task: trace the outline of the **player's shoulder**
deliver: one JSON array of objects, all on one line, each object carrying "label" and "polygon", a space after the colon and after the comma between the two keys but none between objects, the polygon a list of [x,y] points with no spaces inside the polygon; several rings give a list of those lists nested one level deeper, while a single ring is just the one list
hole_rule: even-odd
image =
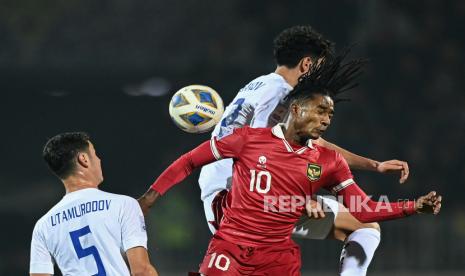
[{"label": "player's shoulder", "polygon": [[254,128],[250,126],[245,126],[241,128],[239,128],[235,131],[238,131],[240,134],[250,136],[256,136],[271,135],[272,131],[272,128],[268,127],[264,128]]},{"label": "player's shoulder", "polygon": [[320,154],[320,156],[325,158],[329,160],[336,161],[343,157],[336,151],[332,149],[325,147],[316,143],[313,143],[313,147],[316,149],[317,149]]},{"label": "player's shoulder", "polygon": [[276,73],[273,72],[259,77],[258,76],[257,80],[260,80],[266,83],[283,86],[285,86],[287,83],[283,77],[283,76],[280,75]]},{"label": "player's shoulder", "polygon": [[38,219],[34,226],[33,231],[34,232],[36,233],[44,231],[43,230],[45,226],[46,228],[47,222],[47,220],[51,217],[52,211],[53,210],[49,210],[49,212],[48,212]]},{"label": "player's shoulder", "polygon": [[68,198],[64,197],[54,205],[42,216],[38,219],[36,223],[35,228],[39,228],[39,227],[44,225],[50,217],[54,215],[66,204]]},{"label": "player's shoulder", "polygon": [[271,128],[254,128],[247,125],[244,126],[236,128],[232,128],[226,129],[226,130],[221,137],[216,137],[217,140],[220,140],[229,136],[233,134],[245,137],[248,139],[251,138],[253,141],[253,136],[266,134],[267,133],[271,133]]},{"label": "player's shoulder", "polygon": [[133,204],[138,204],[136,199],[130,196],[121,194],[112,193],[100,190],[98,190],[100,194],[107,198],[111,200],[115,200],[115,202],[118,202],[122,204],[122,205]]},{"label": "player's shoulder", "polygon": [[260,92],[274,90],[281,90],[284,88],[288,88],[289,86],[282,76],[278,74],[274,73],[270,73],[268,74],[259,76],[251,81],[240,90],[240,92],[253,91]]},{"label": "player's shoulder", "polygon": [[64,198],[63,198],[38,219],[34,227],[34,232],[47,232],[47,228],[51,223],[51,217],[57,214],[61,208],[62,204],[63,206]]}]

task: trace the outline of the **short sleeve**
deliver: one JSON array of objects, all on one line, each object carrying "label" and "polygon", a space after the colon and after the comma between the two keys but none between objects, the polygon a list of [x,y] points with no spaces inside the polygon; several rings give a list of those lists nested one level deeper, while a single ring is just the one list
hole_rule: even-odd
[{"label": "short sleeve", "polygon": [[225,158],[236,158],[239,156],[246,141],[246,135],[248,127],[244,127],[242,128],[237,128],[231,131],[231,133],[223,136],[222,138],[212,137],[210,141],[210,146],[214,157],[218,160]]},{"label": "short sleeve", "polygon": [[336,194],[350,185],[354,184],[352,172],[351,172],[347,162],[339,153],[335,152],[335,156],[334,165],[331,171],[329,179],[325,188],[332,192],[334,194]]},{"label": "short sleeve", "polygon": [[30,273],[34,273],[49,274],[54,275],[54,267],[51,255],[48,250],[46,244],[45,239],[41,231],[39,222],[37,223],[33,231],[31,244],[30,267]]},{"label": "short sleeve", "polygon": [[122,214],[122,242],[124,252],[132,248],[141,246],[142,247],[147,248],[147,236],[144,216],[138,203],[135,199],[128,197],[123,207]]}]

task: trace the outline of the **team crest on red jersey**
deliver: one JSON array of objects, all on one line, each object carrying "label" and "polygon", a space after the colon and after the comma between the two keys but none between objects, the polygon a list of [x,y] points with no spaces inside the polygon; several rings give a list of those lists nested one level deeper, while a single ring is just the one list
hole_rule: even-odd
[{"label": "team crest on red jersey", "polygon": [[309,163],[307,167],[307,176],[310,181],[316,181],[320,179],[322,173],[322,169],[320,165],[316,164]]}]

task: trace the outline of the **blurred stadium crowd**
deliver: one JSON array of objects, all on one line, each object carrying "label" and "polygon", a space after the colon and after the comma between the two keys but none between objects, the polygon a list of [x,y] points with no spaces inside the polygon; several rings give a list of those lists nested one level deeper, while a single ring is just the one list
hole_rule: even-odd
[{"label": "blurred stadium crowd", "polygon": [[[359,88],[349,94],[351,101],[337,106],[335,117],[327,138],[351,150],[381,160],[395,158],[409,161],[412,176],[404,186],[397,183],[397,176],[383,176],[367,173],[356,173],[359,184],[375,196],[386,194],[393,198],[416,196],[434,188],[444,195],[443,212],[437,217],[419,217],[382,224],[382,241],[370,270],[374,272],[393,271],[414,271],[418,273],[465,270],[465,205],[461,197],[465,194],[465,29],[465,2],[460,0],[440,1],[235,1],[132,1],[126,0],[106,1],[0,0],[0,119],[2,127],[0,173],[2,230],[1,275],[25,275],[28,265],[30,236],[35,221],[63,195],[61,185],[47,170],[41,159],[41,148],[48,137],[65,130],[87,130],[101,152],[106,180],[103,189],[136,197],[143,193],[154,178],[177,156],[206,139],[208,135],[193,135],[181,132],[170,121],[167,108],[170,94],[184,85],[199,83],[213,86],[228,103],[240,88],[254,77],[274,71],[271,48],[272,39],[283,28],[297,24],[311,24],[340,48],[355,43],[354,55],[371,59]],[[150,248],[154,262],[161,271],[185,271],[195,269],[203,256],[209,238],[195,177],[191,177],[158,205],[148,219]],[[302,246],[304,271],[336,272],[340,243],[324,241],[298,241]]]}]

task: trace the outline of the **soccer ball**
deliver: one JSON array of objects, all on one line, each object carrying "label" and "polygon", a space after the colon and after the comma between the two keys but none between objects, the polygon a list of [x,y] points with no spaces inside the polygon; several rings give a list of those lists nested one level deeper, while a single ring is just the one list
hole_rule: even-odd
[{"label": "soccer ball", "polygon": [[169,105],[169,113],[174,123],[183,130],[190,133],[201,133],[209,131],[219,122],[224,111],[223,101],[217,92],[213,89],[207,86],[199,85],[192,85],[179,89],[173,96]]}]

